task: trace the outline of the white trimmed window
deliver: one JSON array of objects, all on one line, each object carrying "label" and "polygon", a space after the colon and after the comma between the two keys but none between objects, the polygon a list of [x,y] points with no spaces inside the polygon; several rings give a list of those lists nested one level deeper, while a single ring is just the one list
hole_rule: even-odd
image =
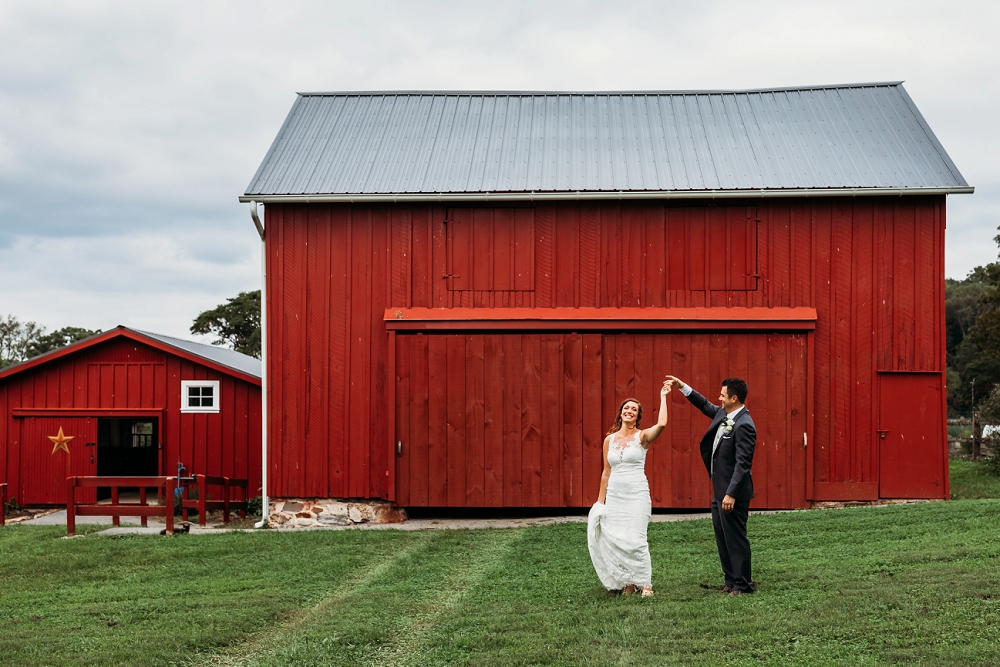
[{"label": "white trimmed window", "polygon": [[181,381],[181,395],[182,402],[181,413],[218,413],[220,408],[219,391],[220,385],[219,381],[202,380]]}]

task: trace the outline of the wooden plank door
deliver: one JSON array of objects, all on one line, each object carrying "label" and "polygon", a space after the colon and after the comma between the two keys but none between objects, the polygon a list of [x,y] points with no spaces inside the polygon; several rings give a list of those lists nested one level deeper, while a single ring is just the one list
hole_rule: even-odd
[{"label": "wooden plank door", "polygon": [[945,437],[942,394],[942,379],[940,373],[879,373],[879,413],[876,440],[879,444],[879,494],[881,498],[944,498],[947,448]]},{"label": "wooden plank door", "polygon": [[[97,474],[97,419],[89,417],[26,417],[21,420],[21,465],[19,501],[27,505],[66,504],[66,452],[61,450],[53,453],[54,444],[49,436],[57,436],[61,427],[63,435],[73,438],[65,443],[70,453],[70,473],[76,476],[91,476]],[[96,489],[77,489],[77,499],[84,502],[96,502]]]},{"label": "wooden plank door", "polygon": [[[676,375],[716,405],[723,378],[740,377],[748,382],[749,392],[746,406],[756,425],[757,439],[752,469],[756,496],[750,506],[756,510],[806,507],[806,433],[808,429],[808,360],[806,333],[677,333],[661,334],[621,334],[604,336],[604,422],[612,419],[620,401],[633,395],[645,404],[643,427],[651,425],[656,418],[659,385],[666,374]],[[676,391],[672,393],[668,403],[669,419],[667,428],[647,453],[646,468],[653,507],[704,508],[710,504],[711,485],[697,446],[711,422]]]},{"label": "wooden plank door", "polygon": [[600,473],[601,424],[593,419],[602,412],[601,392],[585,390],[585,383],[600,387],[600,334],[534,333],[396,334],[395,345],[395,502],[405,506],[454,507],[582,507],[593,502]]},{"label": "wooden plank door", "polygon": [[[769,333],[566,333],[507,332],[501,333],[395,334],[394,388],[395,502],[403,506],[458,507],[585,507],[596,501],[602,468],[602,442],[622,399],[635,396],[645,405],[644,427],[655,422],[659,387],[667,373],[676,374],[714,402],[722,379],[732,376],[745,377],[751,390],[747,405],[759,431],[753,469],[756,492],[754,508],[789,508],[806,506],[807,342],[805,334]],[[647,455],[646,471],[654,507],[703,508],[710,503],[710,484],[697,448],[709,421],[677,393],[671,397],[669,426]]]}]

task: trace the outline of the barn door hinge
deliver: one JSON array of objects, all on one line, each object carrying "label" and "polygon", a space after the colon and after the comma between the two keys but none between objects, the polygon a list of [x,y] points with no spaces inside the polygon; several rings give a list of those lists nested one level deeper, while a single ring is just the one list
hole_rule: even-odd
[{"label": "barn door hinge", "polygon": [[808,446],[808,434],[804,432],[803,435],[803,448],[807,448]]},{"label": "barn door hinge", "polygon": [[396,446],[396,455],[401,457],[402,453],[402,445],[401,441],[397,441]]}]

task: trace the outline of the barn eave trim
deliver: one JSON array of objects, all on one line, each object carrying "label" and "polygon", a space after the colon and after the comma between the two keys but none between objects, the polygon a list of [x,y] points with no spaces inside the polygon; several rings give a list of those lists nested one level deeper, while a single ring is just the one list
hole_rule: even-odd
[{"label": "barn eave trim", "polygon": [[819,188],[777,189],[632,191],[515,192],[449,192],[427,193],[366,193],[344,194],[257,194],[240,196],[239,201],[243,203],[255,201],[265,204],[358,203],[381,202],[403,203],[412,202],[506,202],[614,200],[687,199],[765,199],[772,198],[894,196],[972,194],[976,189],[972,186],[950,186],[945,187],[877,188]]}]

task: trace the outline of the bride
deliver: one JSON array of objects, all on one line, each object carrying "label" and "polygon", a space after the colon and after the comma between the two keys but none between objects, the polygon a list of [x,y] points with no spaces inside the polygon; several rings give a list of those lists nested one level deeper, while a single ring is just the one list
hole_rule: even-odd
[{"label": "bride", "polygon": [[603,585],[609,590],[621,590],[626,595],[642,590],[642,597],[653,596],[651,581],[651,564],[647,538],[647,528],[651,513],[651,501],[644,466],[647,449],[661,434],[667,424],[667,396],[672,388],[668,380],[660,389],[660,404],[657,424],[641,431],[642,406],[636,399],[627,399],[622,402],[615,423],[603,443],[604,465],[598,500],[591,510],[588,519],[588,546],[595,569]]}]

